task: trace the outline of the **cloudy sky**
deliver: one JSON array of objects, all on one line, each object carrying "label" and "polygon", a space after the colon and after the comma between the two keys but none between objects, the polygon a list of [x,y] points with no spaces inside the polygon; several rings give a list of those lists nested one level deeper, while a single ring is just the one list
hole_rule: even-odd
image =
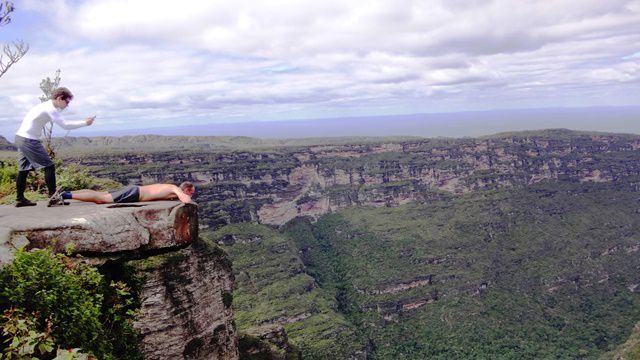
[{"label": "cloudy sky", "polygon": [[[104,132],[178,125],[199,125],[240,122],[530,108],[640,105],[640,0],[421,0],[360,0],[180,1],[150,0],[16,0],[11,24],[0,28],[0,44],[21,38],[30,45],[30,52],[0,79],[0,134],[11,139],[27,109],[38,102],[40,80],[61,69],[63,83],[76,95],[65,117],[72,119],[97,114],[98,118],[91,130]],[[77,136],[88,130],[75,130]]]}]

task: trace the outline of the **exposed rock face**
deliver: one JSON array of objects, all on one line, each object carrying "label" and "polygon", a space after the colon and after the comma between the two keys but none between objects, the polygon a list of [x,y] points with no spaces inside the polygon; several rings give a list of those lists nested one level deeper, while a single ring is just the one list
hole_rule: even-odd
[{"label": "exposed rock face", "polygon": [[105,158],[98,157],[78,159],[83,164],[102,169],[104,163],[118,163],[118,171],[107,175],[124,183],[193,181],[199,184],[198,199],[202,208],[201,219],[205,226],[213,227],[236,222],[255,221],[266,224],[280,225],[298,216],[315,217],[350,206],[394,206],[413,201],[427,201],[434,197],[461,194],[477,190],[527,185],[543,181],[602,182],[615,182],[622,178],[640,174],[640,166],[636,160],[640,151],[640,137],[630,135],[584,134],[561,130],[481,139],[425,139],[400,142],[313,146],[281,149],[268,152],[209,152],[202,150],[197,153],[166,152]]},{"label": "exposed rock face", "polygon": [[145,260],[131,262],[146,279],[141,291],[141,301],[140,320],[135,325],[141,336],[142,351],[147,359],[238,359],[237,343],[231,305],[233,281],[230,263],[222,252],[214,248],[208,248],[202,243],[172,253]]},{"label": "exposed rock face", "polygon": [[243,358],[252,358],[270,360],[297,360],[303,358],[297,349],[293,348],[289,342],[288,337],[284,329],[281,325],[265,325],[267,326],[256,327],[249,329],[246,334],[243,334],[240,339],[240,348]]},{"label": "exposed rock face", "polygon": [[415,288],[432,284],[433,275],[427,276],[419,276],[413,281],[396,284],[391,285],[381,289],[365,290],[360,289],[356,289],[357,292],[369,295],[393,294]]},{"label": "exposed rock face", "polygon": [[24,247],[31,248],[51,247],[57,251],[70,250],[81,254],[91,263],[98,265],[109,263],[122,263],[135,269],[136,277],[143,279],[140,290],[141,309],[135,325],[141,335],[141,350],[147,359],[238,359],[238,350],[231,306],[233,281],[230,263],[223,251],[198,240],[197,206],[168,201],[130,204],[126,206],[100,205],[72,201],[70,206],[47,208],[44,203],[28,208],[0,207],[0,265],[12,261],[14,250]]}]

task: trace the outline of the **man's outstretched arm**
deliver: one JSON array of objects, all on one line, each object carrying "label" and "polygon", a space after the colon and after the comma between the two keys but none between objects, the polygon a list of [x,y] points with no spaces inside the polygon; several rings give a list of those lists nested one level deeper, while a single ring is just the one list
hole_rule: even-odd
[{"label": "man's outstretched arm", "polygon": [[174,194],[176,194],[179,200],[184,203],[194,203],[195,205],[195,202],[193,202],[191,196],[188,195],[183,192],[178,186],[174,186],[173,191]]}]

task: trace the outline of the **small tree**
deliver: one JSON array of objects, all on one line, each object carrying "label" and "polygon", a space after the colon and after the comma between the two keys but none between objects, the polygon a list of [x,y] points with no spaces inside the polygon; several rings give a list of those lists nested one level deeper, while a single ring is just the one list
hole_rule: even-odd
[{"label": "small tree", "polygon": [[[45,102],[51,99],[53,92],[59,87],[61,79],[60,74],[61,70],[59,68],[55,73],[53,80],[48,77],[44,79],[40,82],[40,88],[44,94],[38,99],[42,102]],[[53,122],[48,122],[44,127],[44,135],[43,142],[47,151],[52,159],[55,159],[55,146],[52,141]]]},{"label": "small tree", "polygon": [[[6,73],[11,66],[17,62],[26,54],[30,47],[21,40],[19,40],[3,45],[1,54],[0,52],[0,77]],[[0,26],[8,25],[11,22],[10,13],[16,9],[11,1],[0,1]]]}]

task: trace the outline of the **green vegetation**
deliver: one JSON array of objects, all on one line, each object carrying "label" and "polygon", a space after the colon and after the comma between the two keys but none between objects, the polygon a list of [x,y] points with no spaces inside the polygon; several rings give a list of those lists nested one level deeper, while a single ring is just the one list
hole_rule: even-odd
[{"label": "green vegetation", "polygon": [[[87,168],[74,164],[62,165],[60,161],[56,161],[56,175],[58,187],[69,191],[73,190],[86,189],[100,190],[113,189],[121,185],[111,180],[97,178],[90,175]],[[0,204],[12,204],[15,200],[15,180],[17,175],[18,169],[17,165],[15,161],[0,161]],[[26,197],[32,201],[39,200],[46,200],[48,197],[43,171],[31,171],[28,179],[27,186]]]},{"label": "green vegetation", "polygon": [[[239,329],[246,329],[274,319],[292,317],[306,311],[314,316],[285,324],[290,342],[300,347],[305,357],[319,357],[335,352],[333,339],[325,341],[327,335],[346,328],[351,344],[345,343],[342,354],[366,352],[371,359],[426,359],[479,358],[483,359],[598,358],[629,339],[628,348],[635,346],[628,333],[640,319],[640,297],[634,287],[640,262],[640,215],[634,185],[561,182],[547,182],[520,189],[485,191],[392,208],[351,208],[324,216],[315,224],[301,218],[294,220],[278,231],[257,225],[241,224],[226,226],[210,235],[223,242],[233,261],[238,286],[234,300]],[[323,317],[327,320],[309,322]]]},{"label": "green vegetation", "polygon": [[609,359],[624,360],[640,360],[640,322],[634,328],[632,333],[628,340],[617,348],[611,352],[605,354],[601,356],[601,360]]},{"label": "green vegetation", "polygon": [[129,288],[122,282],[109,281],[94,268],[61,254],[54,254],[49,250],[35,250],[28,252],[22,250],[17,252],[14,262],[0,269],[0,310],[5,313],[1,320],[3,332],[0,336],[4,358],[23,358],[18,355],[48,356],[56,347],[62,349],[80,349],[101,359],[142,359],[137,347],[137,336],[133,326],[134,310],[137,306]]},{"label": "green vegetation", "polygon": [[546,137],[556,139],[570,139],[582,136],[586,137],[595,136],[610,136],[614,135],[619,137],[628,138],[634,138],[638,136],[634,134],[615,134],[606,132],[588,131],[579,131],[567,129],[547,129],[543,130],[520,131],[506,132],[481,137],[482,139],[513,138],[536,137]]},{"label": "green vegetation", "polygon": [[330,356],[344,358],[357,346],[351,325],[342,315],[335,311],[336,304],[334,299],[315,288],[314,279],[303,271],[303,264],[297,256],[296,245],[286,236],[265,226],[250,224],[228,225],[214,232],[204,234],[204,238],[210,238],[226,244],[225,249],[233,260],[233,268],[238,288],[234,291],[233,300],[236,324],[240,332],[249,333],[256,327],[271,324],[279,324],[283,325],[290,339],[295,339],[294,344],[302,350],[305,359],[324,359]]}]

